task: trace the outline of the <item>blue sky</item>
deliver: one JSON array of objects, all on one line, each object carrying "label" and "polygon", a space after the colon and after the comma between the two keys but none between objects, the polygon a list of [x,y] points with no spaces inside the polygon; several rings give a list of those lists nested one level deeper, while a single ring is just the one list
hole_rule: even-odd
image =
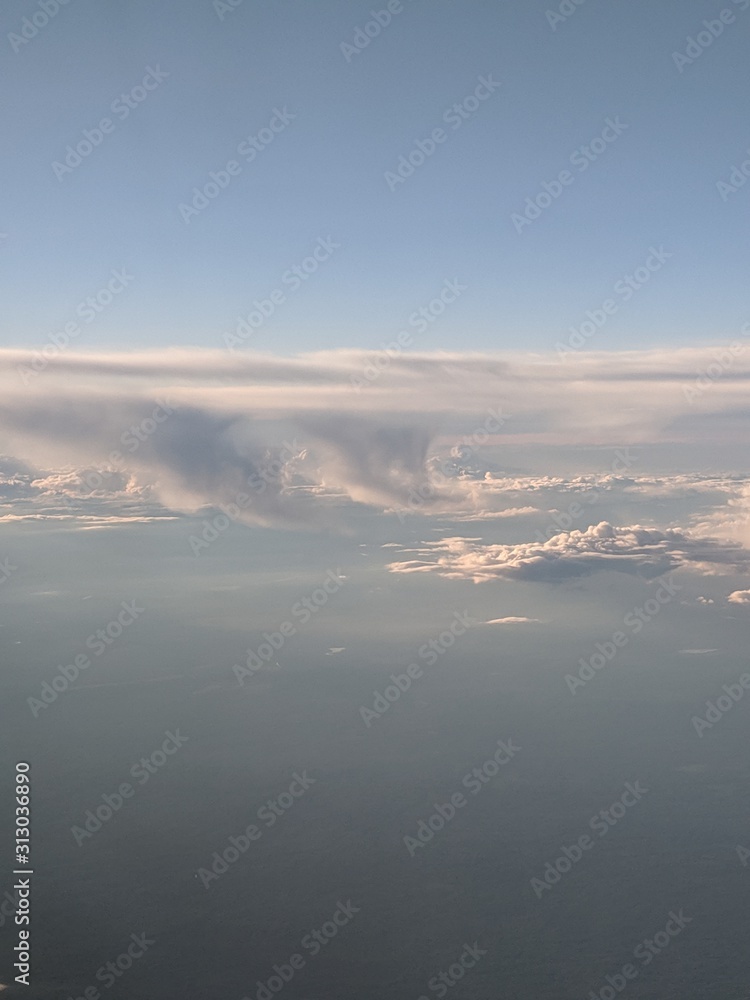
[{"label": "blue sky", "polygon": [[[701,56],[679,70],[673,57],[723,6],[692,0],[612,5],[590,0],[552,29],[545,2],[456,4],[409,0],[367,48],[347,60],[341,49],[371,18],[372,4],[326,1],[272,7],[246,0],[221,17],[210,2],[114,5],[72,0],[16,52],[5,37],[3,133],[16,156],[2,168],[6,198],[1,221],[6,287],[3,339],[8,346],[35,346],[75,316],[77,304],[106,285],[112,269],[125,268],[134,276],[129,288],[85,330],[79,347],[93,350],[182,344],[216,347],[237,316],[282,285],[282,275],[307,257],[319,238],[331,237],[341,248],[279,306],[251,346],[281,354],[335,347],[373,348],[399,333],[410,314],[435,296],[446,278],[461,280],[468,290],[424,335],[420,348],[547,349],[610,296],[617,281],[643,263],[653,244],[674,256],[607,324],[605,348],[729,340],[748,317],[742,290],[747,239],[747,190],[722,200],[715,185],[748,155],[744,60],[750,13],[729,0],[735,19]],[[178,208],[234,157],[242,168],[224,191],[186,225]],[[519,235],[510,218],[566,168],[575,180]],[[441,125],[448,137],[406,181],[391,191],[384,175]],[[107,115],[115,127],[77,168],[56,177],[52,165]],[[269,124],[276,108],[296,116],[250,164],[237,154],[237,145]],[[583,172],[569,161],[616,116],[629,127]],[[474,92],[480,76],[502,83],[458,129],[444,124],[443,114]],[[114,101],[140,84],[149,66],[170,74],[122,119],[110,111]],[[15,33],[38,6],[13,0],[2,11],[2,33]]]}]

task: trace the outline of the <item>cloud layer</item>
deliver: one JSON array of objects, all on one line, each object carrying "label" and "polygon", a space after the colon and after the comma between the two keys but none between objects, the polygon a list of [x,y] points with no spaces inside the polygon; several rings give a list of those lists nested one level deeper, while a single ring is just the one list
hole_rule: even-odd
[{"label": "cloud layer", "polygon": [[[374,354],[360,351],[317,352],[293,358],[189,349],[105,354],[0,350],[0,451],[26,457],[36,468],[64,470],[73,478],[86,468],[115,470],[108,486],[138,497],[143,489],[175,511],[193,511],[205,506],[238,505],[240,520],[269,525],[331,525],[331,497],[381,508],[452,514],[462,520],[516,519],[533,516],[544,496],[525,504],[517,499],[532,492],[528,477],[512,503],[513,477],[483,467],[480,451],[488,445],[603,445],[628,447],[649,442],[746,440],[748,359],[737,357],[732,367],[698,393],[685,391],[716,355],[716,346],[676,351],[585,353],[575,357],[446,353],[406,354],[392,358],[379,377],[358,390],[356,386]],[[539,488],[558,486],[560,491],[591,492],[592,480],[557,482],[550,476]],[[613,474],[599,478],[598,489],[625,488],[626,480]],[[22,481],[3,483],[7,497],[24,492]],[[433,455],[443,447],[453,458],[436,465]],[[748,524],[746,503],[730,514]]]}]

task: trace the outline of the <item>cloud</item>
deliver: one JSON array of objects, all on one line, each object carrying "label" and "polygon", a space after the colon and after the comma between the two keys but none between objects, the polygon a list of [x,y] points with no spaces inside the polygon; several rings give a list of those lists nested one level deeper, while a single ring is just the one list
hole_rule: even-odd
[{"label": "cloud", "polygon": [[113,470],[103,470],[89,467],[85,468],[61,470],[54,472],[47,471],[38,477],[32,479],[30,485],[41,497],[65,495],[72,498],[95,497],[145,497],[148,491],[144,488],[139,488],[131,474],[125,471]]},{"label": "cloud", "polygon": [[524,617],[509,616],[511,617],[508,617],[491,620],[484,623],[486,625],[499,625],[510,624],[533,623],[541,623],[540,619]]},{"label": "cloud", "polygon": [[[16,401],[14,405],[0,404],[0,422],[8,438],[41,463],[61,458],[80,468],[35,479],[29,486],[39,494],[77,496],[145,495],[142,490],[151,487],[165,505],[177,511],[192,512],[204,506],[237,505],[239,520],[265,524],[303,524],[317,521],[313,498],[300,490],[286,489],[292,485],[290,471],[299,456],[291,449],[267,444],[252,419],[242,415],[232,416],[191,407],[175,407],[159,413],[161,423],[155,424],[152,415],[160,407],[151,399],[92,396]],[[109,469],[97,479],[95,469],[108,465]]]},{"label": "cloud", "polygon": [[[744,440],[750,359],[739,358],[731,371],[697,400],[688,401],[683,387],[714,359],[715,346],[674,351],[584,352],[575,361],[550,355],[442,352],[405,354],[393,359],[384,375],[359,393],[351,385],[368,362],[369,352],[349,350],[317,352],[292,357],[191,349],[101,353],[64,352],[40,366],[38,351],[0,349],[0,438],[5,449],[44,469],[67,468],[67,480],[31,482],[20,466],[11,474],[0,468],[0,500],[49,495],[142,501],[155,497],[175,511],[232,505],[243,492],[251,499],[240,507],[239,520],[269,525],[340,526],[342,506],[362,503],[385,509],[407,509],[418,494],[420,514],[453,512],[460,519],[482,521],[530,517],[537,508],[511,499],[546,487],[580,493],[599,488],[591,477],[568,481],[528,477],[484,476],[473,448],[486,445],[634,445],[646,442]],[[84,470],[112,468],[120,478],[86,495]],[[456,467],[437,481],[432,458],[444,442]],[[600,479],[600,488],[647,489],[645,479]],[[730,513],[750,539],[750,498]],[[498,430],[485,432],[486,416],[500,407],[507,416]],[[156,425],[153,414],[165,402],[171,413]],[[469,440],[470,463],[460,459],[466,449]],[[652,483],[649,490],[667,489],[666,484]],[[300,442],[289,450],[284,441]]]},{"label": "cloud", "polygon": [[420,486],[424,479],[429,445],[434,432],[426,425],[415,424],[406,426],[386,421],[374,422],[354,415],[342,422],[339,416],[308,415],[301,420],[302,427],[318,444],[317,454],[325,475],[332,476],[337,484],[345,484],[347,492],[354,500],[384,505],[396,502],[407,503],[412,490]]},{"label": "cloud", "polygon": [[30,513],[26,514],[10,514],[0,515],[0,524],[24,522],[44,522],[64,531],[98,530],[143,524],[161,523],[178,519],[169,515],[147,516],[133,514],[125,516],[100,516],[84,514],[61,514]]},{"label": "cloud", "polygon": [[[746,481],[731,483],[731,494],[722,506],[708,514],[695,524],[695,530],[729,538],[735,538],[750,546],[750,484]],[[730,492],[729,483],[727,491]]]},{"label": "cloud", "polygon": [[471,580],[480,583],[501,579],[555,582],[586,576],[606,569],[652,578],[684,565],[692,565],[708,573],[720,567],[746,567],[750,565],[750,554],[739,546],[714,539],[694,537],[678,529],[659,529],[640,526],[615,527],[605,521],[582,530],[563,532],[546,541],[515,544],[486,544],[477,539],[454,537],[426,543],[420,552],[425,558],[392,563],[387,567],[394,573],[432,573],[451,579]]},{"label": "cloud", "polygon": [[510,417],[503,433],[519,440],[621,444],[663,440],[666,430],[672,440],[716,439],[739,414],[747,414],[747,383],[750,378],[750,357],[738,357],[732,369],[697,400],[688,400],[684,388],[695,379],[695,371],[714,362],[715,347],[711,345],[677,350],[582,352],[573,361],[550,354],[505,353],[409,352],[393,359],[383,376],[359,393],[351,386],[368,362],[371,352],[350,350],[325,351],[284,358],[260,353],[177,349],[115,353],[62,353],[35,375],[31,367],[35,352],[0,349],[0,380],[3,397],[41,393],[55,395],[76,385],[85,394],[98,385],[110,396],[128,392],[171,393],[179,404],[248,414],[287,415],[291,413],[420,415],[436,421],[450,433],[470,433],[489,410],[501,405]]},{"label": "cloud", "polygon": [[731,603],[746,605],[750,603],[750,590],[739,590],[733,592],[728,596],[727,600]]},{"label": "cloud", "polygon": [[454,515],[453,520],[462,522],[485,521],[500,519],[528,517],[545,513],[538,508],[528,506],[522,507],[513,507],[497,510],[483,510],[475,512],[471,512]]},{"label": "cloud", "polygon": [[[467,512],[454,520],[489,520],[502,517],[516,517],[560,513],[554,506],[566,503],[568,497],[586,507],[601,500],[627,499],[630,503],[634,494],[639,499],[680,499],[691,498],[708,503],[712,499],[733,509],[721,511],[728,527],[750,514],[750,506],[745,508],[745,494],[750,499],[750,485],[746,477],[709,476],[698,474],[650,475],[623,475],[605,472],[569,476],[517,475],[511,476],[488,471],[481,478],[459,476],[453,489],[463,494]],[[635,464],[638,460],[637,454],[628,449],[628,462]],[[602,464],[612,464],[612,453],[602,458]],[[536,506],[521,505],[523,500],[532,500]]]}]

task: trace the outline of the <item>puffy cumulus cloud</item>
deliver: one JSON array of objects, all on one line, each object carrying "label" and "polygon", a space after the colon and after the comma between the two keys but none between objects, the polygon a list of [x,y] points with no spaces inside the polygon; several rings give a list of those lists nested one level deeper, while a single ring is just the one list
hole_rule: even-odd
[{"label": "puffy cumulus cloud", "polygon": [[677,529],[659,529],[640,526],[615,527],[605,521],[581,531],[577,530],[557,534],[547,541],[516,544],[484,544],[478,539],[454,537],[426,543],[418,552],[423,558],[391,563],[388,568],[395,573],[434,573],[450,579],[470,580],[479,583],[501,579],[558,582],[607,570],[654,577],[684,565],[692,565],[704,572],[717,572],[723,567],[736,569],[750,566],[750,554],[738,545],[709,538],[697,538]]},{"label": "puffy cumulus cloud", "polygon": [[26,520],[61,522],[80,522],[79,526],[92,523],[122,524],[138,521],[143,523],[157,518],[162,519],[167,513],[148,487],[139,486],[131,474],[111,468],[95,467],[50,470],[34,467],[7,457],[0,457],[0,520],[6,522]]},{"label": "puffy cumulus cloud", "polygon": [[730,603],[746,605],[750,605],[750,590],[739,590],[731,593],[727,599]]}]

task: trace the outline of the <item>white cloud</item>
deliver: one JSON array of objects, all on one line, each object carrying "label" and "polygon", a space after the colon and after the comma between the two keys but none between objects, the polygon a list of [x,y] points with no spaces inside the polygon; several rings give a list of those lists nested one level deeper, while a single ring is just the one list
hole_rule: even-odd
[{"label": "white cloud", "polygon": [[730,496],[723,505],[697,521],[694,528],[700,532],[710,533],[723,537],[738,539],[750,547],[750,484],[746,481],[733,483]]},{"label": "white cloud", "polygon": [[540,619],[524,617],[508,616],[510,617],[501,618],[487,621],[483,624],[490,625],[518,624],[525,623],[541,623]]},{"label": "white cloud", "polygon": [[498,519],[526,517],[532,515],[537,515],[545,513],[538,508],[527,506],[522,507],[513,507],[497,510],[485,510],[458,514],[452,517],[452,520],[463,522],[480,521],[489,521]]},{"label": "white cloud", "polygon": [[543,542],[528,542],[517,544],[486,544],[477,539],[454,537],[426,543],[420,553],[424,558],[388,564],[394,573],[433,573],[447,578],[469,580],[478,583],[504,579],[556,582],[608,570],[653,577],[678,567],[691,564],[705,572],[716,572],[720,567],[750,566],[750,553],[739,546],[709,538],[696,537],[677,529],[662,529],[639,526],[615,527],[605,521],[581,531],[562,532]]}]

